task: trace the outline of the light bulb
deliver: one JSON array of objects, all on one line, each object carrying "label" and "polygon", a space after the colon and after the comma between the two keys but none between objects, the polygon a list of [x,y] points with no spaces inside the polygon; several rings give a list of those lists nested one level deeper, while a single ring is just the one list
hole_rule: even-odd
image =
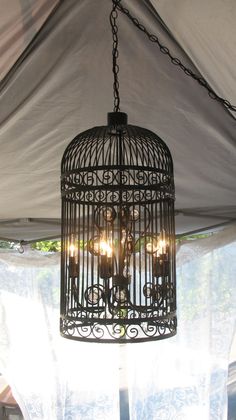
[{"label": "light bulb", "polygon": [[160,237],[158,245],[159,250],[160,254],[166,254],[166,249],[167,245],[166,238],[165,230],[163,228],[160,235]]},{"label": "light bulb", "polygon": [[75,245],[73,244],[71,244],[69,248],[70,252],[70,256],[73,257],[74,257],[75,253]]},{"label": "light bulb", "polygon": [[75,244],[75,238],[73,234],[72,233],[68,248],[69,254],[69,276],[72,278],[78,277],[79,275],[79,269],[78,258],[77,251],[78,247]]},{"label": "light bulb", "polygon": [[113,257],[112,256],[112,248],[108,240],[107,242],[103,237],[100,242],[100,253],[101,255],[105,255],[109,258]]},{"label": "light bulb", "polygon": [[74,235],[72,233],[71,238],[71,240],[69,244],[69,253],[70,257],[74,257],[75,255],[76,248],[75,243]]}]

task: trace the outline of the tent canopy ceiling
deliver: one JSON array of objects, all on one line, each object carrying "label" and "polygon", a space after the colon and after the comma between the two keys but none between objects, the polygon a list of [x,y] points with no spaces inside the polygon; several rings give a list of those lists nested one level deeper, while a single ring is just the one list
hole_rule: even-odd
[{"label": "tent canopy ceiling", "polygon": [[[60,162],[64,149],[76,134],[93,126],[106,124],[106,114],[113,109],[111,61],[111,33],[109,23],[111,0],[99,0],[99,8],[94,0],[44,1],[37,2],[40,13],[23,7],[18,10],[17,22],[21,27],[25,44],[32,38],[32,24],[22,25],[30,16],[34,16],[34,28],[38,29],[56,4],[55,9],[28,47],[6,75],[6,55],[1,55],[0,64],[2,79],[0,86],[0,174],[1,180],[0,237],[26,240],[60,235]],[[176,191],[176,224],[178,233],[196,230],[234,220],[236,205],[235,182],[236,143],[235,138],[235,117],[219,103],[210,99],[207,92],[178,68],[123,15],[119,12],[119,50],[121,110],[128,113],[130,123],[142,126],[156,132],[166,142],[172,153],[174,163]],[[187,1],[141,0],[137,2],[122,0],[122,4],[168,47],[175,56],[196,73],[204,77],[216,93],[236,104],[236,60],[234,42],[236,38],[236,4],[234,0],[211,0]],[[8,44],[8,56],[15,59],[22,51],[22,44],[13,33],[14,27],[10,23],[14,13],[12,3],[25,4],[24,0],[10,2],[0,0],[9,19],[4,22],[0,20],[0,31],[3,35],[0,46],[4,52]]]}]

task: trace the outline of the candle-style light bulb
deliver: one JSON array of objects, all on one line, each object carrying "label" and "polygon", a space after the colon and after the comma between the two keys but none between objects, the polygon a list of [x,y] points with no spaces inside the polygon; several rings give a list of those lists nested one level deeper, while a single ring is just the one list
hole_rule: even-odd
[{"label": "candle-style light bulb", "polygon": [[78,276],[78,264],[76,260],[76,252],[77,248],[75,244],[75,239],[74,234],[72,234],[69,246],[69,269],[70,277],[74,277],[73,278]]},{"label": "candle-style light bulb", "polygon": [[69,247],[69,255],[70,257],[74,257],[75,255],[75,249],[76,251],[75,243],[75,239],[73,234],[72,233],[70,242]]},{"label": "candle-style light bulb", "polygon": [[168,245],[166,237],[166,233],[164,229],[162,229],[159,236],[157,248],[153,255],[153,273],[154,277],[164,277],[168,275],[169,269],[169,264],[168,260],[167,247]]},{"label": "candle-style light bulb", "polygon": [[106,239],[105,235],[103,234],[100,241],[100,253],[101,257],[100,264],[100,277],[106,279],[112,276],[112,252],[113,254],[112,246],[112,242],[110,238]]},{"label": "candle-style light bulb", "polygon": [[112,256],[112,250],[111,241],[108,239],[104,238],[104,236],[103,235],[100,241],[100,254],[103,255],[108,256],[106,257],[111,258]]},{"label": "candle-style light bulb", "polygon": [[71,244],[69,248],[70,252],[70,256],[73,257],[75,256],[75,245],[73,244]]},{"label": "candle-style light bulb", "polygon": [[166,254],[166,249],[167,245],[166,240],[166,234],[164,229],[163,228],[160,235],[159,246],[159,251],[161,255]]}]

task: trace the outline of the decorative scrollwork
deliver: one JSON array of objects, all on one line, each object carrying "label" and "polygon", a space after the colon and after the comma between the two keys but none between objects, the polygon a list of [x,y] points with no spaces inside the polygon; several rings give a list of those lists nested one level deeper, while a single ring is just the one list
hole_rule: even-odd
[{"label": "decorative scrollwork", "polygon": [[129,292],[127,288],[126,287],[118,286],[114,286],[112,289],[112,294],[113,300],[119,304],[123,304],[129,300]]},{"label": "decorative scrollwork", "polygon": [[125,320],[119,319],[121,320],[111,323],[103,323],[95,322],[92,324],[85,325],[79,321],[73,321],[61,320],[61,333],[66,337],[74,336],[78,340],[95,341],[100,340],[104,342],[132,342],[145,341],[147,337],[156,340],[170,337],[176,334],[176,317],[161,321],[158,320],[146,321],[139,323],[127,324]]},{"label": "decorative scrollwork", "polygon": [[83,175],[82,180],[83,184],[89,186],[94,185],[94,182],[96,182],[96,179],[97,177],[95,172],[89,171],[91,172],[85,172]]},{"label": "decorative scrollwork", "polygon": [[144,332],[146,336],[152,337],[156,335],[158,330],[158,326],[154,323],[147,323],[149,322],[145,323],[143,328],[144,330]]},{"label": "decorative scrollwork", "polygon": [[148,177],[148,172],[147,172],[143,170],[140,170],[136,172],[135,171],[133,180],[136,184],[141,185],[145,185],[147,183]]},{"label": "decorative scrollwork", "polygon": [[126,202],[131,205],[137,203],[142,202],[143,204],[147,202],[156,202],[161,199],[174,199],[174,189],[167,187],[169,188],[154,190],[156,189],[148,190],[136,190],[130,185],[128,189],[121,192],[117,189],[111,191],[108,189],[104,191],[100,186],[96,186],[96,190],[93,184],[93,189],[85,190],[86,189],[81,190],[77,185],[77,187],[73,187],[65,183],[63,189],[63,195],[72,200],[82,204],[96,203],[100,203],[104,202],[112,204],[119,203],[122,196],[122,202]]},{"label": "decorative scrollwork", "polygon": [[92,334],[94,337],[95,338],[101,340],[104,336],[105,331],[104,328],[103,328],[98,324],[94,324],[92,328]]},{"label": "decorative scrollwork", "polygon": [[88,241],[88,249],[90,253],[96,256],[99,256],[99,252],[100,244],[99,246],[100,237],[97,235],[95,236]]},{"label": "decorative scrollwork", "polygon": [[113,182],[117,183],[116,177],[117,173],[117,171],[113,172],[115,171],[109,170],[105,170],[102,175],[102,178],[97,175],[97,182],[103,185],[110,185],[115,183]]},{"label": "decorative scrollwork", "polygon": [[[173,195],[174,186],[172,177],[165,174],[153,171],[135,170],[125,170],[121,171],[116,169],[104,170],[106,171],[95,170],[75,172],[75,173],[72,172],[62,178],[62,192],[69,197],[75,192],[77,192],[75,198],[79,199],[78,192],[83,192],[80,197],[80,200],[85,201],[91,201],[93,196],[86,194],[88,188],[93,188],[94,192],[104,189],[109,191],[110,186],[116,186],[118,191],[121,185],[129,187],[131,192],[136,190],[136,184],[140,188],[137,190],[133,201],[144,200],[153,200],[155,195],[153,192],[158,192],[162,194]],[[127,201],[131,199],[132,194],[126,188],[122,193]],[[141,192],[140,187],[145,187],[145,191]],[[113,198],[111,202],[117,201]],[[147,186],[151,187],[146,190]]]},{"label": "decorative scrollwork", "polygon": [[160,321],[158,324],[158,332],[160,336],[163,336],[166,332],[166,328],[167,330],[168,324],[164,321]]},{"label": "decorative scrollwork", "polygon": [[65,185],[77,188],[77,186],[81,187],[85,186],[94,185],[100,186],[113,185],[128,185],[132,186],[136,185],[143,186],[156,186],[156,188],[164,187],[173,186],[173,178],[168,175],[157,170],[147,171],[143,169],[133,170],[123,169],[122,171],[118,169],[112,169],[101,171],[99,168],[98,170],[80,171],[72,172],[67,175],[63,176],[63,185]]},{"label": "decorative scrollwork", "polygon": [[93,305],[97,305],[100,300],[103,299],[104,301],[104,291],[101,285],[93,285],[86,289],[84,296],[85,299],[88,304]]},{"label": "decorative scrollwork", "polygon": [[148,299],[152,299],[154,301],[152,302],[157,302],[160,304],[162,303],[163,299],[163,286],[159,285],[160,284],[146,283],[143,288],[143,292],[144,296]]}]

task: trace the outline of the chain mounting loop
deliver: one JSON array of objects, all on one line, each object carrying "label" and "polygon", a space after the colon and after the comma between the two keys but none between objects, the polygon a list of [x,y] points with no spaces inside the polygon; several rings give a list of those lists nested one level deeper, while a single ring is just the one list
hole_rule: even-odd
[{"label": "chain mounting loop", "polygon": [[[160,42],[159,38],[155,35],[150,33],[138,20],[138,19],[132,16],[129,10],[121,5],[121,0],[113,0],[113,5],[116,5],[116,8],[127,16],[138,29],[144,33],[149,39],[153,43],[157,44],[161,52],[169,57],[173,65],[180,68],[185,74],[193,79],[201,86],[207,90],[210,97],[211,98],[217,101],[226,107],[230,111],[236,112],[236,106],[231,104],[229,101],[216,94],[213,89],[212,89],[204,78],[195,74],[191,69],[187,67],[177,58],[173,56],[169,49]],[[113,68],[114,66],[114,54],[113,56]]]},{"label": "chain mounting loop", "polygon": [[112,10],[110,14],[110,21],[112,32],[112,38],[113,42],[112,55],[113,62],[112,63],[112,68],[114,80],[113,85],[114,105],[114,109],[113,107],[114,112],[119,112],[120,110],[120,105],[119,84],[118,75],[119,71],[119,67],[117,63],[118,58],[119,54],[118,47],[118,31],[117,20],[118,16],[117,7],[119,6],[120,0],[112,0],[113,6],[112,5]]}]

